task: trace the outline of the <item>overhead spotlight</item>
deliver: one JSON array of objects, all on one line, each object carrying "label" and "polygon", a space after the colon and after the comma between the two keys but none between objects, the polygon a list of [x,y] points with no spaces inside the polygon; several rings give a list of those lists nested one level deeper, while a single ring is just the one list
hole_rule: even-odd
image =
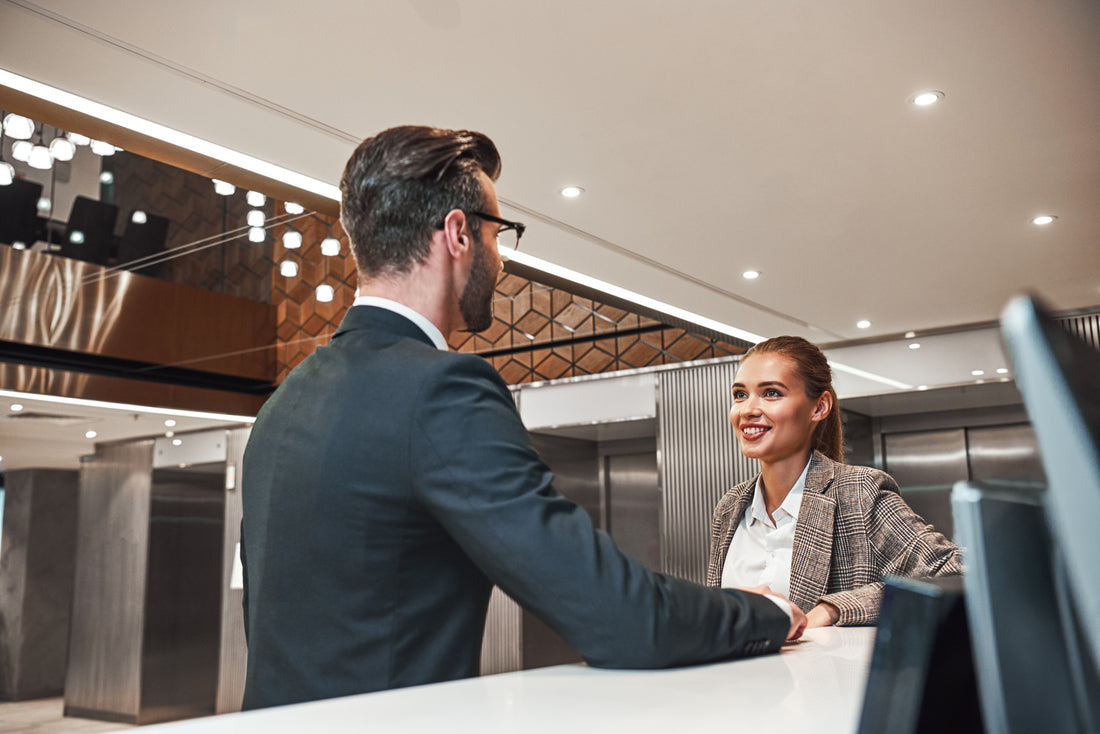
[{"label": "overhead spotlight", "polygon": [[234,194],[236,190],[235,185],[221,180],[213,179],[216,194],[224,196],[228,196]]},{"label": "overhead spotlight", "polygon": [[301,247],[302,243],[302,233],[291,227],[282,235],[282,240],[283,246],[287,249],[297,249]]},{"label": "overhead spotlight", "polygon": [[147,221],[147,215],[144,211],[140,210],[135,210],[132,214],[131,221],[136,224],[145,224]]},{"label": "overhead spotlight", "polygon": [[920,391],[925,391],[929,389],[927,385],[918,385],[917,389]]},{"label": "overhead spotlight", "polygon": [[582,195],[586,191],[582,188],[577,186],[566,186],[560,190],[561,197],[570,198],[576,198]]},{"label": "overhead spotlight", "polygon": [[943,92],[936,90],[930,90],[918,93],[911,97],[911,101],[914,105],[924,107],[933,105],[942,100],[945,96]]},{"label": "overhead spotlight", "polygon": [[90,148],[93,153],[102,157],[114,156],[116,149],[112,144],[103,141],[93,140],[90,143]]},{"label": "overhead spotlight", "polygon": [[911,350],[915,350],[920,349],[921,345],[918,343],[909,343],[908,348]]},{"label": "overhead spotlight", "polygon": [[69,239],[70,243],[75,244],[83,244],[85,240],[85,236],[83,232],[79,230],[73,230],[70,234]]},{"label": "overhead spotlight", "polygon": [[85,438],[91,439],[97,437],[98,433],[94,430],[88,430],[85,434]]},{"label": "overhead spotlight", "polygon": [[175,437],[172,441],[172,445],[174,446],[178,446],[182,445],[182,439],[176,438]]},{"label": "overhead spotlight", "polygon": [[1036,225],[1043,226],[1051,224],[1058,217],[1050,215],[1040,215],[1033,218],[1032,223]]},{"label": "overhead spotlight", "polygon": [[35,129],[35,123],[29,118],[14,113],[10,113],[4,117],[3,124],[3,130],[10,138],[26,140],[33,136]]},{"label": "overhead spotlight", "polygon": [[18,250],[26,250],[27,246],[25,242],[16,240],[18,241],[13,241],[11,245],[13,249]]},{"label": "overhead spotlight", "polygon": [[14,179],[14,167],[5,161],[0,161],[0,186],[6,186],[11,184]]},{"label": "overhead spotlight", "polygon": [[34,146],[29,140],[16,140],[12,146],[11,154],[13,159],[20,162],[26,163]]},{"label": "overhead spotlight", "polygon": [[266,220],[265,213],[259,209],[254,209],[249,211],[246,217],[247,224],[251,227],[263,227]]},{"label": "overhead spotlight", "polygon": [[327,284],[321,284],[316,289],[316,297],[319,302],[331,302],[334,298],[334,290],[332,286]]},{"label": "overhead spotlight", "polygon": [[99,178],[101,184],[108,185],[112,184],[114,181],[114,177],[113,172],[109,171],[102,171]]},{"label": "overhead spotlight", "polygon": [[971,375],[974,376],[982,376],[985,374],[984,370],[977,369],[971,371]]},{"label": "overhead spotlight", "polygon": [[21,404],[16,403],[10,406],[10,412],[21,412],[25,407]]},{"label": "overhead spotlight", "polygon": [[251,227],[249,230],[249,240],[252,242],[257,243],[265,241],[266,237],[266,231],[260,227]]},{"label": "overhead spotlight", "polygon": [[1002,375],[1008,374],[1009,370],[1006,368],[997,368],[995,373]]},{"label": "overhead spotlight", "polygon": [[79,133],[71,132],[66,133],[66,137],[76,145],[79,146],[85,146],[90,145],[92,139]]},{"label": "overhead spotlight", "polygon": [[862,329],[866,329],[871,326],[871,322],[868,320],[861,320],[856,323],[857,328]]},{"label": "overhead spotlight", "polygon": [[175,433],[171,430],[167,430],[164,435],[166,436],[164,437],[170,438],[174,437]]},{"label": "overhead spotlight", "polygon": [[297,276],[299,271],[298,264],[293,260],[288,259],[280,263],[280,275],[287,278],[292,278]]},{"label": "overhead spotlight", "polygon": [[177,425],[177,421],[173,419],[166,419],[164,422],[164,426],[168,428],[174,427]]},{"label": "overhead spotlight", "polygon": [[915,338],[917,332],[913,331],[908,331],[904,334],[906,339],[910,339]]},{"label": "overhead spotlight", "polygon": [[49,170],[53,164],[53,159],[48,148],[44,145],[40,144],[33,145],[29,154],[27,162],[30,167],[40,170]]},{"label": "overhead spotlight", "polygon": [[286,213],[294,215],[302,214],[305,210],[303,206],[299,204],[292,202],[285,202],[285,209]]},{"label": "overhead spotlight", "polygon": [[338,256],[340,252],[340,244],[339,240],[331,236],[324,239],[321,243],[321,253],[325,256]]},{"label": "overhead spotlight", "polygon": [[742,278],[750,280],[754,280],[760,277],[760,272],[756,270],[747,270],[742,273]]},{"label": "overhead spotlight", "polygon": [[67,162],[72,160],[75,154],[76,146],[71,140],[65,137],[60,136],[54,138],[49,145],[49,152],[52,158],[57,161]]},{"label": "overhead spotlight", "polygon": [[36,210],[40,215],[47,216],[52,212],[52,202],[48,197],[42,196],[36,201]]},{"label": "overhead spotlight", "polygon": [[246,202],[253,207],[263,207],[266,201],[266,196],[262,193],[255,191],[249,191],[246,196]]}]

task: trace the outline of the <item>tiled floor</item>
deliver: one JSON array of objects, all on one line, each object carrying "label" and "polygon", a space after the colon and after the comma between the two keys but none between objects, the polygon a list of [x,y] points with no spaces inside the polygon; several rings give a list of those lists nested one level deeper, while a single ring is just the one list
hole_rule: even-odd
[{"label": "tiled floor", "polygon": [[124,724],[63,716],[63,698],[55,698],[13,703],[0,703],[0,731],[4,734],[98,734],[106,732],[115,732],[135,727]]}]

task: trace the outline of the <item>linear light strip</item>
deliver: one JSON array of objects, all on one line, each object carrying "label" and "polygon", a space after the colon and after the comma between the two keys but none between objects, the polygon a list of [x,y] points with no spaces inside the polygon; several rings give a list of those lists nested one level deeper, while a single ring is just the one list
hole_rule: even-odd
[{"label": "linear light strip", "polygon": [[339,201],[340,195],[338,187],[165,126],[15,74],[0,68],[0,84],[167,143],[229,164],[271,179],[277,180],[335,201]]},{"label": "linear light strip", "polygon": [[223,421],[250,424],[254,423],[256,417],[187,410],[154,407],[76,398],[72,398],[41,394],[24,393],[10,390],[0,389],[0,398],[7,398],[19,400],[31,400],[68,405],[116,410],[124,411],[130,413],[136,412],[149,414]]},{"label": "linear light strip", "polygon": [[883,384],[894,388],[909,390],[914,386],[857,368],[833,361],[829,359],[829,364],[833,369]]}]

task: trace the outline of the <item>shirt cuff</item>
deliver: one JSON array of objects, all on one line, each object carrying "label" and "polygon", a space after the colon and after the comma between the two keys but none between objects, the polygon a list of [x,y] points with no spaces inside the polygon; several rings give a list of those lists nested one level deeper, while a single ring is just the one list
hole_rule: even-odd
[{"label": "shirt cuff", "polygon": [[793,613],[789,602],[785,599],[777,595],[769,594],[762,594],[767,598],[777,605],[786,615],[789,619],[793,619]]}]

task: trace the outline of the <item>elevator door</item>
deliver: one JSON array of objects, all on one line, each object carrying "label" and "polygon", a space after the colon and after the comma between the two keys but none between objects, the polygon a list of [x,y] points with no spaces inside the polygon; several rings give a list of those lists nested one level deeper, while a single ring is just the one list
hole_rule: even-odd
[{"label": "elevator door", "polygon": [[660,569],[660,499],[657,475],[658,468],[655,452],[605,455],[605,463],[607,494],[607,517],[608,531],[621,549],[654,570]]}]

